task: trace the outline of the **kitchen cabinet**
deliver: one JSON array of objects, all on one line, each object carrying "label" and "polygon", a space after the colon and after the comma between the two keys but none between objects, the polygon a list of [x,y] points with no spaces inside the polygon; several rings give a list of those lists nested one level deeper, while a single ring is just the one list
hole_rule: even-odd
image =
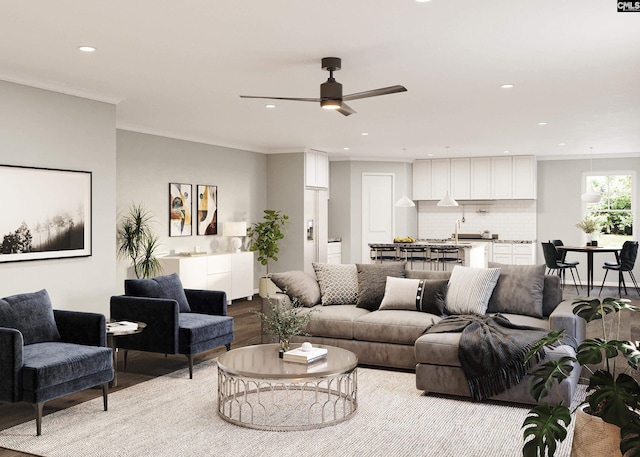
[{"label": "kitchen cabinet", "polygon": [[512,156],[504,157],[491,157],[438,159],[416,160],[413,164],[413,200],[440,200],[449,191],[451,196],[457,200],[467,200],[536,199],[536,162],[534,156]]},{"label": "kitchen cabinet", "polygon": [[450,183],[450,163],[449,159],[433,159],[431,162],[431,200],[439,200],[443,198],[450,189],[449,187]]},{"label": "kitchen cabinet", "polygon": [[470,158],[470,199],[491,199],[491,180],[492,176],[491,169],[491,157],[482,157],[478,158]]},{"label": "kitchen cabinet", "polygon": [[310,150],[305,152],[305,183],[306,187],[323,188],[329,188],[329,162],[327,154],[319,151]]},{"label": "kitchen cabinet", "polygon": [[431,160],[416,160],[413,164],[413,192],[412,194],[413,200],[431,200],[431,171],[432,169]]},{"label": "kitchen cabinet", "polygon": [[167,256],[158,258],[164,274],[170,274],[175,273],[179,276],[184,288],[212,290],[222,290],[226,292],[228,301],[239,298],[251,299],[253,295],[254,267],[254,252],[240,252],[238,253],[218,253],[189,256]]},{"label": "kitchen cabinet", "polygon": [[452,158],[450,161],[450,180],[451,178],[450,193],[454,199],[470,199],[470,158]]},{"label": "kitchen cabinet", "polygon": [[334,241],[328,243],[327,254],[327,263],[332,264],[342,264],[341,247],[341,242]]},{"label": "kitchen cabinet", "polygon": [[521,265],[531,265],[535,264],[534,245],[533,243],[494,243],[493,248],[493,262],[506,264]]}]

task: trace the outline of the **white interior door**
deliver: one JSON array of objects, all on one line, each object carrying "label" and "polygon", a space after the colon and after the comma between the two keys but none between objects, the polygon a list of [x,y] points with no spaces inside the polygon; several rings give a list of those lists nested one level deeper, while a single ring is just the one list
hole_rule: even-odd
[{"label": "white interior door", "polygon": [[362,254],[361,263],[370,263],[370,252],[369,243],[393,243],[394,231],[394,174],[379,174],[363,173],[362,178]]}]

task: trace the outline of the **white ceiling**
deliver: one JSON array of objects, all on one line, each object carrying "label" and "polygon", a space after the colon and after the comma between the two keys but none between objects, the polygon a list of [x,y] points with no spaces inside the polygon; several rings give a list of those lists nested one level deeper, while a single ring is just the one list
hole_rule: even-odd
[{"label": "white ceiling", "polygon": [[[404,160],[445,155],[449,145],[449,156],[498,155],[507,149],[512,154],[535,154],[543,157],[594,154],[640,154],[640,14],[617,13],[615,0],[436,0],[426,3],[405,0],[0,0],[0,78],[117,103],[117,127],[262,152],[281,152],[311,148],[329,152],[332,158],[372,158]],[[342,57],[343,69],[335,74],[347,94],[398,84],[406,86],[408,92],[348,102],[358,113],[345,118],[314,103],[278,101],[276,110],[263,108],[266,101],[240,98],[239,94],[296,97],[319,97],[319,86],[329,75],[320,66],[321,57]],[[80,53],[76,47],[87,44],[98,47],[93,54]],[[500,89],[502,83],[516,84],[512,90]]]}]

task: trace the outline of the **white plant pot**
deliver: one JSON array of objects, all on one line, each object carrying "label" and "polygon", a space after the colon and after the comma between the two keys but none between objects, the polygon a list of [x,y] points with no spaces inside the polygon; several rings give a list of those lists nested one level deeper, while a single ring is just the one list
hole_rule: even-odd
[{"label": "white plant pot", "polygon": [[269,277],[260,277],[259,280],[259,295],[261,298],[265,298],[276,293],[276,287]]},{"label": "white plant pot", "polygon": [[614,425],[605,422],[599,417],[588,414],[583,409],[589,405],[584,405],[576,410],[575,425],[572,446],[571,457],[622,457],[620,449],[620,428]]}]

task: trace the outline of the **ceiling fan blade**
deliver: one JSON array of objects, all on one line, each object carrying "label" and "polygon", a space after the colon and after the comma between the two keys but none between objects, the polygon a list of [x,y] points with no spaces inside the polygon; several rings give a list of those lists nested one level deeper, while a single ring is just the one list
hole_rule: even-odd
[{"label": "ceiling fan blade", "polygon": [[365,98],[384,95],[407,91],[406,87],[399,85],[392,86],[368,91],[366,91],[347,95],[342,98],[344,101],[348,101]]},{"label": "ceiling fan blade", "polygon": [[318,103],[322,100],[319,98],[300,98],[280,97],[276,97],[256,96],[252,96],[240,95],[241,98],[266,99],[275,100],[302,101],[311,102],[318,102]]},{"label": "ceiling fan blade", "polygon": [[340,108],[335,111],[337,111],[345,116],[348,116],[357,112],[354,110],[343,102],[342,102]]}]

